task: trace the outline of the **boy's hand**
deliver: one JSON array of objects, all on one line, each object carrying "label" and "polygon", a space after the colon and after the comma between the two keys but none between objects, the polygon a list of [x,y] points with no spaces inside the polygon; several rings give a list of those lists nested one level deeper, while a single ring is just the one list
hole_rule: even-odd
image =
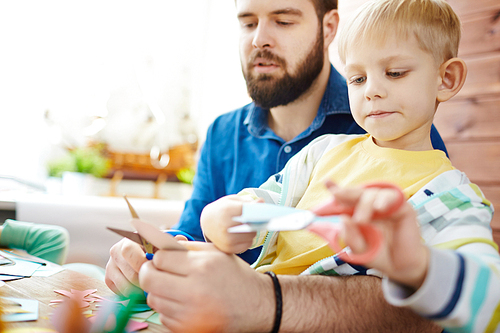
[{"label": "boy's hand", "polygon": [[262,199],[254,200],[247,197],[232,195],[228,195],[206,206],[202,212],[200,221],[203,232],[206,238],[222,251],[227,253],[234,254],[243,252],[249,249],[256,234],[255,232],[251,233],[229,233],[227,229],[234,226],[239,225],[239,222],[233,221],[233,218],[242,214],[242,209],[243,203],[252,202],[262,202]]},{"label": "boy's hand", "polygon": [[337,202],[354,207],[354,213],[352,217],[344,215],[341,219],[343,223],[341,237],[346,245],[350,247],[353,253],[363,253],[366,249],[366,244],[356,225],[361,224],[372,223],[381,230],[384,236],[382,248],[376,258],[367,265],[380,271],[393,280],[416,289],[420,287],[426,276],[429,259],[429,252],[427,247],[422,243],[416,213],[413,208],[408,202],[404,202],[402,206],[388,218],[375,220],[371,219],[375,212],[385,212],[394,204],[398,197],[397,192],[391,189],[352,187],[348,188],[340,188],[331,183],[326,184]]}]

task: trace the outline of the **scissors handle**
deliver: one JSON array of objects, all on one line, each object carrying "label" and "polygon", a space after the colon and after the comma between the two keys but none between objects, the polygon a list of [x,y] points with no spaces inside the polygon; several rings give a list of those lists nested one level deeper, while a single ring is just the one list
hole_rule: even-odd
[{"label": "scissors handle", "polygon": [[[380,230],[369,224],[361,224],[357,226],[364,238],[367,246],[367,250],[361,254],[347,253],[344,248],[345,246],[340,238],[340,226],[326,222],[315,222],[308,227],[308,230],[319,235],[328,241],[330,247],[337,253],[338,257],[344,261],[361,265],[366,264],[374,259],[378,253],[382,245],[383,240],[383,236]],[[378,219],[388,217],[398,210],[403,205],[405,198],[403,193],[400,188],[392,184],[384,182],[378,182],[365,185],[364,188],[381,188],[394,189],[398,193],[398,197],[393,205],[383,212],[375,212],[372,219]],[[354,207],[347,207],[339,204],[333,200],[330,201],[317,207],[312,210],[315,214],[320,216],[345,214],[352,216],[354,212]]]}]

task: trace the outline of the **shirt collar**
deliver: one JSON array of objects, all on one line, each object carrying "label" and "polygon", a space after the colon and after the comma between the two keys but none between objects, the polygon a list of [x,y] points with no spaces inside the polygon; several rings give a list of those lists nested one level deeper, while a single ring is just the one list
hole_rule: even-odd
[{"label": "shirt collar", "polygon": [[[350,114],[350,109],[345,109],[345,105],[349,105],[346,81],[331,64],[330,67],[330,74],[326,89],[316,116],[309,128],[291,141],[293,142],[309,135],[314,131],[320,128],[324,122],[327,115],[338,114]],[[257,137],[271,137],[278,138],[268,126],[267,120],[269,110],[261,108],[252,102],[249,106],[249,111],[243,123],[248,129],[251,134]]]}]

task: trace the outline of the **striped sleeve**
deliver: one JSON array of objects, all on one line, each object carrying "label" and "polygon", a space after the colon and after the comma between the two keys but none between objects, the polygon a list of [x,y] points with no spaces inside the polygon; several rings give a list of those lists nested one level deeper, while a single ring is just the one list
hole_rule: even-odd
[{"label": "striped sleeve", "polygon": [[443,174],[425,186],[425,188],[410,199],[418,214],[422,238],[429,247],[431,252],[427,276],[422,286],[415,293],[396,283],[384,278],[383,285],[384,294],[388,302],[396,306],[405,306],[444,327],[446,332],[500,332],[500,257],[497,244],[493,241],[490,225],[493,213],[493,207],[475,184],[470,183],[463,173],[455,170]]},{"label": "striped sleeve", "polygon": [[446,332],[500,332],[500,260],[498,252],[493,251],[491,246],[476,244],[474,251],[465,248],[458,251],[431,248],[431,259],[428,270],[428,274],[421,288],[412,294],[409,290],[398,284],[384,278],[383,283],[383,290],[387,301],[392,305],[409,307],[422,316],[434,321],[446,329]]}]

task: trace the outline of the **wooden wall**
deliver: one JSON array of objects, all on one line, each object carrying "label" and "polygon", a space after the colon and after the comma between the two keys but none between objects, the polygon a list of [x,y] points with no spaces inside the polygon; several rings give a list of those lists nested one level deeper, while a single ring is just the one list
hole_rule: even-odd
[{"label": "wooden wall", "polygon": [[[435,125],[443,138],[447,147],[450,158],[455,167],[466,173],[471,181],[479,185],[481,189],[497,210],[492,222],[493,234],[496,242],[500,245],[500,0],[447,0],[460,17],[463,25],[462,39],[459,54],[465,61],[468,67],[468,74],[466,82],[461,92],[451,100],[439,106],[435,120]],[[339,11],[341,19],[347,17],[360,5],[367,0],[339,0]]]}]

